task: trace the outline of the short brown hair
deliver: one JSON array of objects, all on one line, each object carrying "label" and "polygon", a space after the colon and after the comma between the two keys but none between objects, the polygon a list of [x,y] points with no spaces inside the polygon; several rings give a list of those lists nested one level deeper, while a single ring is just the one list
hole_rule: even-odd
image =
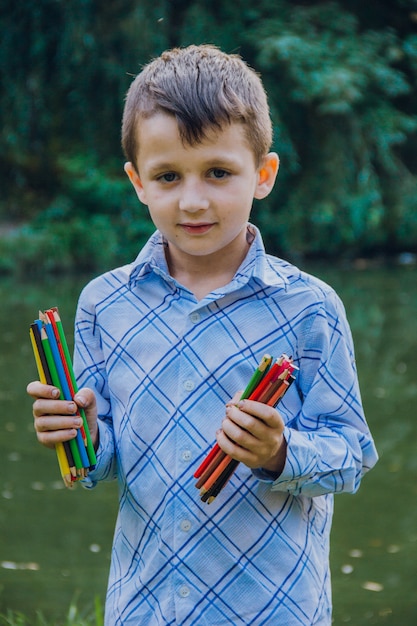
[{"label": "short brown hair", "polygon": [[272,127],[266,93],[259,75],[236,54],[226,54],[213,45],[192,45],[184,48],[175,48],[165,52],[145,66],[132,83],[127,93],[122,124],[122,145],[127,160],[132,162],[136,169],[138,151],[137,124],[141,117],[147,118],[160,111],[173,115],[177,121],[181,138],[186,144],[193,145],[205,139],[207,130],[213,128],[221,129],[226,123],[239,122],[244,125],[247,140],[254,154],[256,165],[268,152],[272,142]]}]

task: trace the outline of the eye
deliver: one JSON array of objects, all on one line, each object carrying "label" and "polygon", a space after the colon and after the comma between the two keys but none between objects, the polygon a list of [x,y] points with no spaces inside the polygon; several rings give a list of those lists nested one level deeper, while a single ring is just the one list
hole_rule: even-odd
[{"label": "eye", "polygon": [[167,172],[159,176],[158,177],[158,181],[169,183],[174,182],[176,179],[177,181],[177,174],[173,172]]},{"label": "eye", "polygon": [[210,172],[210,176],[216,179],[221,179],[225,178],[230,175],[229,174],[227,171],[221,168],[213,168]]}]

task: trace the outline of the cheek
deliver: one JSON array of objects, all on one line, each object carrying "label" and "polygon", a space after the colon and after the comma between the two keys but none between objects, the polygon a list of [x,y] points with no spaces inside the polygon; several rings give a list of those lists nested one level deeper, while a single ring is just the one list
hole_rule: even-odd
[{"label": "cheek", "polygon": [[244,212],[247,208],[251,206],[253,202],[255,186],[252,180],[245,180],[240,182],[240,184],[236,184],[230,191],[228,198],[228,205],[233,206],[235,211],[240,211]]},{"label": "cheek", "polygon": [[147,205],[149,214],[153,222],[157,228],[161,231],[165,230],[170,224],[174,219],[175,212],[170,207],[169,203],[158,201],[155,197],[149,198],[148,195],[149,202]]},{"label": "cheek", "polygon": [[169,212],[169,208],[172,204],[169,199],[168,195],[165,193],[161,193],[158,189],[146,188],[144,192],[146,196],[146,203],[150,211],[156,215],[159,214],[163,215]]},{"label": "cheek", "polygon": [[224,212],[223,210],[224,220],[230,224],[237,224],[243,221],[247,221],[250,215],[252,206],[252,197],[247,194],[237,194],[233,200],[229,205],[223,206]]}]

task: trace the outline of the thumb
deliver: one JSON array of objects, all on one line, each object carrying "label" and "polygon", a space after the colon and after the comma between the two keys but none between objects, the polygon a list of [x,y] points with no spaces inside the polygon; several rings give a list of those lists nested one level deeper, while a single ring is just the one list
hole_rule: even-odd
[{"label": "thumb", "polygon": [[78,391],[74,397],[74,401],[75,401],[78,407],[84,409],[85,414],[92,439],[95,444],[97,436],[98,429],[97,424],[97,407],[96,398],[94,393],[91,389],[87,388],[83,388]]},{"label": "thumb", "polygon": [[233,397],[227,404],[228,405],[235,405],[241,398],[243,392],[242,390],[237,392],[236,392]]}]

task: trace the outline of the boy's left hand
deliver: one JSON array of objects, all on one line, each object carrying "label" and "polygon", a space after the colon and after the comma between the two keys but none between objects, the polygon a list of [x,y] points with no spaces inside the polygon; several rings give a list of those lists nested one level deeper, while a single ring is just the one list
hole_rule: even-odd
[{"label": "boy's left hand", "polygon": [[286,442],[283,436],[284,423],[279,413],[275,408],[255,401],[245,400],[240,400],[240,395],[236,394],[232,400],[226,405],[226,414],[222,424],[222,428],[217,432],[217,442],[224,452],[239,461],[251,468],[260,468],[277,473],[281,473],[284,467],[286,458]]}]

